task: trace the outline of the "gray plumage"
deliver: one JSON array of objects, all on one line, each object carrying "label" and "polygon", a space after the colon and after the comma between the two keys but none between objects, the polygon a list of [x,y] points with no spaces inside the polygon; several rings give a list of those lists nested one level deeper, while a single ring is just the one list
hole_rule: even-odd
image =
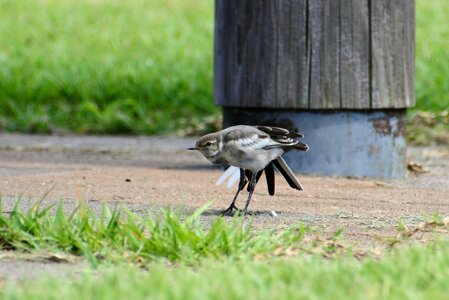
[{"label": "gray plumage", "polygon": [[290,186],[296,189],[303,190],[302,186],[281,156],[284,152],[294,149],[304,151],[308,151],[308,146],[298,141],[298,138],[303,138],[302,134],[278,127],[237,125],[227,128],[218,132],[208,134],[200,138],[194,147],[188,150],[198,150],[211,162],[217,164],[227,164],[240,168],[241,175],[240,177],[239,188],[230,207],[224,213],[231,213],[235,206],[235,202],[240,190],[242,190],[246,184],[246,177],[249,177],[250,183],[248,187],[249,195],[243,212],[246,212],[248,206],[257,181],[264,169],[267,168],[266,173],[270,194],[274,193],[274,176],[272,172],[273,165],[277,168],[286,179]]}]

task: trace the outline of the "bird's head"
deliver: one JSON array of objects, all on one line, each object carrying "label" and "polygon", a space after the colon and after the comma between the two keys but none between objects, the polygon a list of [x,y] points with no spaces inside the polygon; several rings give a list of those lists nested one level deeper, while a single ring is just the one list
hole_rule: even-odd
[{"label": "bird's head", "polygon": [[208,159],[216,156],[220,150],[219,141],[219,135],[215,133],[211,133],[204,136],[199,139],[196,143],[195,147],[189,148],[187,149],[190,150],[198,150]]}]

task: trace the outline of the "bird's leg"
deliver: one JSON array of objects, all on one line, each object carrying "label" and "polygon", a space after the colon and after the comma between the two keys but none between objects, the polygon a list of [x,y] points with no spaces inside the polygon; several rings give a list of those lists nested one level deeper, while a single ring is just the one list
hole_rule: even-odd
[{"label": "bird's leg", "polygon": [[236,193],[234,197],[230,206],[225,210],[220,213],[223,215],[232,215],[232,212],[235,208],[235,210],[239,210],[238,209],[235,205],[236,200],[240,191],[243,189],[246,184],[246,178],[244,169],[240,168],[240,179],[237,192]]},{"label": "bird's leg", "polygon": [[263,172],[261,171],[257,172],[253,172],[251,179],[249,183],[249,194],[244,208],[242,212],[242,214],[246,214],[247,212],[248,207],[252,196],[255,189],[255,186],[257,182],[257,177],[258,173]]}]

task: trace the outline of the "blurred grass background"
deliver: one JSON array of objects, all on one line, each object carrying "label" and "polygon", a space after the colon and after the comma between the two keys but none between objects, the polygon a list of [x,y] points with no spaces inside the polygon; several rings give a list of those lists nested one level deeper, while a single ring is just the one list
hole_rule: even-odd
[{"label": "blurred grass background", "polygon": [[[71,132],[86,133],[153,134],[177,133],[186,134],[216,129],[220,124],[220,110],[213,105],[212,67],[213,63],[213,1],[147,0],[0,0],[0,130],[39,133]],[[415,112],[423,110],[435,114],[449,107],[449,66],[446,53],[449,43],[449,28],[446,17],[449,13],[449,4],[444,0],[417,0],[416,94],[418,108],[414,110],[413,118],[420,120],[420,114]]]},{"label": "blurred grass background", "polygon": [[214,107],[212,99],[213,1],[150,0],[0,0],[0,128],[7,131],[39,132],[70,131],[85,133],[143,133],[148,134],[174,132],[191,116],[201,119],[218,113],[218,109]]},{"label": "blurred grass background", "polygon": [[447,50],[449,47],[449,24],[448,20],[449,12],[449,2],[444,0],[434,0],[430,1],[422,0],[416,0],[416,59],[415,76],[416,90],[417,108],[421,110],[426,110],[436,112],[449,109],[449,67]]}]

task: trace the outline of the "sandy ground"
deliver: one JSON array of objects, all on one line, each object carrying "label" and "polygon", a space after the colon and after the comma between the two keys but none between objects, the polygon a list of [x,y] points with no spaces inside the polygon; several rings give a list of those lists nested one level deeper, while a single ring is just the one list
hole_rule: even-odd
[{"label": "sandy ground", "polygon": [[[153,137],[119,137],[35,136],[0,134],[0,189],[6,211],[20,194],[25,198],[36,199],[51,190],[47,201],[61,199],[71,206],[78,198],[93,204],[105,201],[112,203],[123,203],[137,211],[153,210],[163,206],[171,206],[195,209],[211,201],[211,208],[203,218],[212,218],[222,209],[228,206],[235,191],[221,186],[216,188],[215,181],[223,171],[213,166],[198,153],[184,150],[194,144],[195,138]],[[297,175],[305,188],[302,192],[290,189],[281,176],[277,176],[275,197],[267,195],[264,179],[257,187],[251,206],[253,225],[263,227],[280,228],[302,223],[321,230],[325,234],[331,234],[339,229],[344,229],[345,237],[357,244],[367,246],[380,238],[393,235],[400,219],[409,225],[415,225],[436,211],[444,216],[449,214],[449,148],[445,147],[410,148],[408,152],[408,162],[416,162],[429,172],[421,174],[410,173],[407,178],[398,180],[379,180],[324,177]],[[243,193],[240,198],[239,207],[243,203],[247,193]],[[272,217],[270,211],[276,211],[278,216]]]}]

